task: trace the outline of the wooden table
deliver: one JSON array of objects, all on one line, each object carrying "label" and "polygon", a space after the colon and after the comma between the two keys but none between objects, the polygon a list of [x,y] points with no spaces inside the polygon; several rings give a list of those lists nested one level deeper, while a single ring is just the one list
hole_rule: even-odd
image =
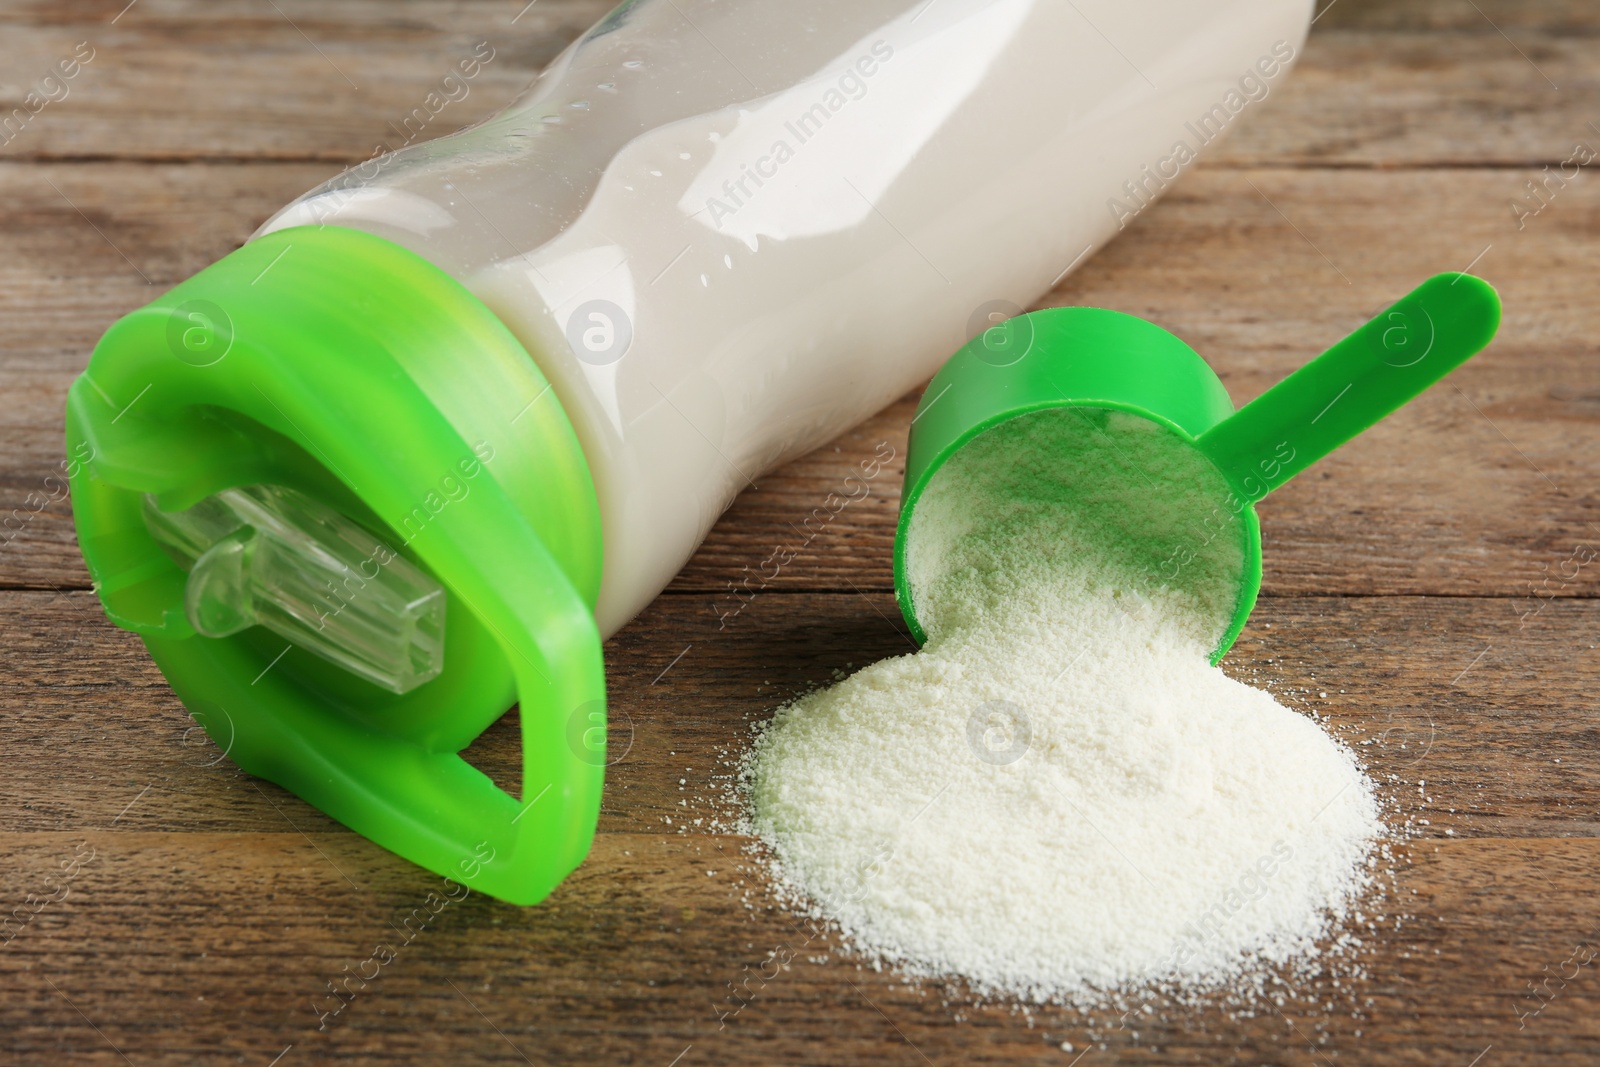
[{"label": "wooden table", "polygon": [[[493,112],[606,7],[605,0],[208,0],[52,0],[0,8],[0,96],[6,108],[82,40],[94,57],[0,152],[0,512],[28,517],[0,551],[0,754],[0,904],[55,895],[45,876],[76,859],[74,880],[0,948],[0,1059],[8,1064],[599,1063],[922,1063],[1573,1064],[1600,1062],[1600,941],[1596,682],[1600,660],[1600,546],[1599,184],[1591,174],[1548,185],[1543,210],[1519,221],[1510,204],[1583,142],[1600,146],[1600,10],[1584,0],[1338,0],[1319,19],[1301,65],[1228,144],[1043,302],[1113,307],[1154,319],[1206,354],[1241,403],[1431,273],[1472,265],[1501,289],[1507,315],[1495,346],[1444,383],[1264,503],[1265,595],[1227,669],[1330,721],[1370,761],[1401,843],[1382,929],[1365,937],[1356,983],[1314,979],[1253,1013],[1155,1003],[1133,1016],[987,1005],[871,970],[768,905],[739,840],[692,822],[726,811],[727,757],[784,695],[907,647],[891,593],[890,558],[900,472],[887,471],[809,543],[795,525],[883,441],[902,453],[914,396],[744,494],[668,592],[608,645],[614,745],[632,744],[612,772],[593,856],[542,907],[515,908],[476,895],[446,908],[319,1032],[328,982],[365,962],[438,882],[271,785],[240,774],[199,735],[134,637],[107,624],[79,561],[66,500],[49,500],[66,388],[109,323],[237,246],[272,209],[372,151],[457,60],[488,40],[496,57],[439,123],[452,129]],[[778,545],[798,550],[795,562],[720,630],[718,598]],[[502,721],[470,753],[491,775],[512,775],[516,735]],[[795,961],[769,980],[745,981],[787,945]]]}]

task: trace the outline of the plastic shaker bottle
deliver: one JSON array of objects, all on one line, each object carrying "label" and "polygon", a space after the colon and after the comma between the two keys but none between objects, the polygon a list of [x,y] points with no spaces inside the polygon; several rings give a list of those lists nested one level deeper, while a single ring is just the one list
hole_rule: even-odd
[{"label": "plastic shaker bottle", "polygon": [[[92,457],[73,489],[82,552],[110,617],[141,636],[181,700],[242,769],[278,782],[371,839],[429,869],[513,902],[539,901],[584,857],[595,828],[606,756],[602,641],[656,596],[750,479],[825,442],[924,380],[962,341],[1022,307],[1119,230],[1285,74],[1310,22],[1310,1],[1067,0],[631,0],[579,39],[507,110],[473,129],[365,162],[281,211],[251,242],[111,327],[68,397],[68,446]],[[520,702],[524,763],[520,797],[507,794],[456,754],[515,702]]]}]

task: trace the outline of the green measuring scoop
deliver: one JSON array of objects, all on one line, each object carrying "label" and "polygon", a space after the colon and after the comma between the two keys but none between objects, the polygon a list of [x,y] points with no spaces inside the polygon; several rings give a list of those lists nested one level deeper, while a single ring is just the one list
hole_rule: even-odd
[{"label": "green measuring scoop", "polygon": [[1256,601],[1261,579],[1261,542],[1255,502],[1416,396],[1487,345],[1499,327],[1500,302],[1493,288],[1482,279],[1461,272],[1434,276],[1316,358],[1236,412],[1219,378],[1196,352],[1170,332],[1135,316],[1094,308],[1055,308],[1017,316],[981,333],[952,356],[927,387],[913,419],[895,553],[896,590],[903,614],[919,643],[927,640],[906,568],[907,543],[917,502],[941,466],[977,435],[1011,419],[1049,408],[1110,409],[1153,420],[1189,442],[1209,460],[1228,485],[1244,562],[1234,612],[1211,659],[1218,662],[1238,637]]}]

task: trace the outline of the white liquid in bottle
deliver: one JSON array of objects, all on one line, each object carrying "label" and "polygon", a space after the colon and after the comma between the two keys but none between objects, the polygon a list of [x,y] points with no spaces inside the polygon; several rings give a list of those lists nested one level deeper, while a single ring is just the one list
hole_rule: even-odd
[{"label": "white liquid in bottle", "polygon": [[458,278],[504,321],[534,356],[576,428],[598,489],[606,550],[597,621],[609,636],[670,582],[736,493],[764,472],[825,442],[917,385],[970,336],[1026,305],[1113,235],[1247,108],[1280,84],[1310,22],[1310,0],[915,0],[639,0],[621,6],[571,47],[506,111],[477,128],[367,163],[283,210],[261,232],[316,222],[363,229],[415,250]]}]

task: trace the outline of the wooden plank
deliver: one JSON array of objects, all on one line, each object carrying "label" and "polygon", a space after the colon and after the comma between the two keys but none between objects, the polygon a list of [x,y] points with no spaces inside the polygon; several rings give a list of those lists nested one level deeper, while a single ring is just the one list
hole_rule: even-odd
[{"label": "wooden plank", "polygon": [[[140,0],[112,24],[127,0],[57,1],[0,12],[0,66],[14,86],[6,110],[85,39],[95,51],[62,100],[47,105],[12,143],[0,148],[0,158],[121,158],[151,160],[215,158],[362,160],[379,144],[402,145],[404,121],[449,71],[483,41],[496,51],[466,95],[432,119],[430,136],[479,121],[511,100],[556,53],[609,8],[608,0],[542,0],[531,7],[515,0],[412,0],[403,4],[328,4],[312,0],[282,0],[273,10],[251,0]],[[1297,73],[1264,102],[1218,159],[1239,163],[1403,165],[1558,162],[1576,139],[1600,140],[1588,124],[1598,75],[1592,58],[1600,14],[1580,0],[1548,5],[1522,2],[1391,4],[1339,0],[1319,20]]]},{"label": "wooden plank", "polygon": [[0,153],[7,158],[122,158],[156,160],[207,158],[318,159],[347,163],[366,159],[380,143],[399,148],[409,139],[403,123],[482,42],[493,56],[424,127],[426,140],[476,122],[505,106],[562,48],[612,7],[608,0],[467,0],[420,0],[391,4],[277,0],[271,6],[244,0],[75,0],[12,8],[0,16],[0,67],[15,88],[14,107],[26,90],[86,40],[94,56],[69,83],[66,97],[46,105]]},{"label": "wooden plank", "polygon": [[[517,1062],[511,1042],[534,1062],[668,1063],[687,1050],[682,1062],[862,1063],[873,1057],[920,1063],[907,1042],[933,1062],[1065,1062],[1061,1040],[1081,1050],[1099,1037],[1134,1062],[1314,1062],[1304,1036],[1326,1037],[1332,1062],[1404,1063],[1427,1053],[1465,1063],[1488,1043],[1514,1040],[1519,982],[1584,929],[1586,917],[1551,887],[1578,887],[1596,856],[1594,842],[1456,843],[1418,853],[1405,888],[1455,911],[1456,922],[1412,926],[1404,942],[1416,957],[1382,982],[1338,992],[1335,1011],[1287,1006],[1303,1037],[1272,1016],[1258,1020],[1162,1012],[1119,1030],[1117,1014],[1035,1010],[1028,1027],[1007,1008],[960,1005],[957,1025],[939,990],[904,989],[893,976],[861,970],[827,938],[764,910],[746,913],[732,872],[705,877],[706,856],[652,835],[614,835],[601,842],[587,876],[574,878],[544,908],[516,910],[475,896],[443,907],[406,943],[403,924],[437,886],[386,881],[337,837],[263,834],[87,833],[5,837],[7,897],[33,892],[62,858],[94,851],[63,900],[39,914],[5,949],[14,962],[0,979],[5,1047],[22,1062],[120,1063],[111,1046],[138,1064],[214,1062],[224,1055],[262,1064],[292,1045],[300,1062],[357,1056],[358,1061]],[[1535,1019],[1541,1052],[1570,1055],[1593,1050],[1592,993],[1580,986]],[[1555,931],[1484,961],[1471,939],[1481,925],[1521,919]],[[395,956],[333,1016],[325,982],[364,968],[378,944]],[[756,996],[735,1016],[726,998],[780,948],[795,961],[748,985]],[[1443,984],[1483,1014],[1469,1021],[1444,1018],[1425,991]],[[1520,872],[1537,863],[1544,878],[1510,877],[1473,892],[1479,864],[1498,862]],[[830,1020],[827,1044],[806,1039],[820,1014]],[[1349,1003],[1374,999],[1352,1020]],[[141,889],[159,871],[161,893]]]},{"label": "wooden plank", "polygon": [[1600,82],[1592,16],[1577,34],[1550,27],[1512,29],[1509,37],[1464,5],[1466,27],[1384,30],[1316,30],[1308,41],[1303,59],[1286,82],[1274,90],[1220,152],[1224,164],[1380,167],[1452,166],[1467,167],[1557,164],[1570,157],[1576,142],[1600,147],[1591,101]]},{"label": "wooden plank", "polygon": [[[537,1062],[706,1063],[764,1060],[789,1063],[940,1062],[1070,1062],[1059,1043],[1100,1047],[1131,1063],[1466,1063],[1492,1043],[1501,1062],[1586,1063],[1600,1052],[1596,979],[1582,968],[1533,1019],[1526,986],[1599,937],[1587,890],[1600,849],[1593,837],[1600,785],[1589,699],[1600,605],[1560,600],[1523,628],[1502,601],[1477,598],[1277,598],[1264,603],[1228,669],[1328,719],[1361,752],[1389,798],[1391,823],[1413,823],[1384,913],[1405,922],[1368,935],[1335,987],[1328,975],[1300,984],[1281,1012],[1249,1019],[1215,997],[1189,1007],[1156,1000],[1129,1025],[1117,1013],[973,1005],[957,988],[913,986],[867,968],[825,933],[772,908],[740,839],[692,823],[717,816],[724,756],[782,696],[904,647],[887,594],[763,596],[721,631],[694,595],[667,596],[608,646],[616,742],[632,742],[610,775],[602,830],[591,859],[543,906],[524,910],[474,896],[420,913],[439,881],[341,828],[275,787],[239,774],[196,736],[136,642],[97,618],[89,594],[0,593],[0,630],[17,671],[0,686],[0,699],[20,712],[0,725],[0,745],[15,761],[0,790],[0,900],[28,903],[0,973],[0,1042],[18,1061],[121,1062],[111,1044],[138,1064],[211,1062],[225,1056],[265,1063],[292,1044],[294,1057],[516,1063],[507,1039]],[[396,956],[318,1032],[328,981],[364,968],[380,943]],[[471,752],[477,764],[504,778],[515,763],[515,733],[502,721]],[[44,879],[88,851],[61,899],[30,913],[63,883]],[[782,972],[763,962],[776,950],[794,959]]]},{"label": "wooden plank", "polygon": [[[1520,230],[1507,205],[1520,186],[1519,172],[1441,170],[1392,172],[1201,168],[1051,294],[1044,303],[1111,307],[1148,317],[1189,341],[1217,369],[1238,403],[1246,401],[1429,274],[1469,265],[1500,286],[1507,316],[1495,346],[1432,391],[1263,503],[1267,595],[1380,593],[1526,596],[1532,584],[1548,595],[1595,595],[1598,569],[1559,574],[1577,547],[1600,540],[1600,503],[1592,492],[1600,459],[1600,366],[1592,356],[1600,315],[1586,288],[1600,266],[1600,185],[1574,183]],[[153,166],[0,164],[0,194],[12,208],[0,223],[0,309],[9,334],[3,354],[9,403],[0,408],[0,513],[29,512],[61,452],[61,404],[95,339],[112,320],[238,245],[260,218],[326,173],[326,166],[194,164]],[[891,464],[872,482],[870,496],[839,511],[811,543],[798,527],[881,442],[901,456],[914,399],[909,397],[835,443],[765,479],[739,500],[674,584],[674,590],[733,593],[779,545],[799,553],[770,588],[887,588],[901,468]],[[45,506],[0,553],[0,584],[41,588],[85,587],[65,500]]]},{"label": "wooden plank", "polygon": [[[1105,1011],[976,1004],[958,988],[868,969],[826,931],[772,909],[758,892],[747,898],[737,838],[603,834],[589,863],[540,908],[515,909],[434,880],[390,872],[384,856],[359,839],[333,833],[156,833],[102,831],[0,835],[5,900],[60,896],[62,883],[46,880],[74,857],[88,857],[65,888],[66,896],[41,908],[3,949],[11,964],[0,975],[0,1045],[18,1062],[1067,1063],[1093,1046],[1104,1063],[1466,1064],[1492,1046],[1500,1063],[1589,1064],[1600,1051],[1595,968],[1564,967],[1576,945],[1595,945],[1595,917],[1587,905],[1599,845],[1592,838],[1429,842],[1405,848],[1392,892],[1408,917],[1399,930],[1372,936],[1332,975],[1302,981],[1282,1005],[1249,1017],[1216,996],[1191,1006],[1155,999]],[[1536,1015],[1530,983],[1565,974],[1547,989],[1555,994]],[[328,983],[353,978],[336,1000]]]},{"label": "wooden plank", "polygon": [[[1279,694],[1289,705],[1327,718],[1386,782],[1404,816],[1431,820],[1427,836],[1548,836],[1595,833],[1600,806],[1600,771],[1588,757],[1599,738],[1591,707],[1600,606],[1593,598],[1554,599],[1524,619],[1513,601],[1497,598],[1283,597],[1264,599],[1226,665],[1235,676]],[[136,795],[141,799],[118,823],[127,830],[259,832],[288,829],[284,814],[233,768],[188,718],[134,636],[111,627],[89,593],[0,592],[0,630],[15,668],[0,680],[0,701],[17,710],[0,724],[0,749],[18,754],[0,785],[0,829],[56,832],[105,824]],[[606,646],[613,759],[601,828],[605,832],[650,832],[721,816],[728,765],[749,727],[792,696],[880,658],[912,651],[889,593],[791,593],[761,595],[722,626],[704,594],[665,595]],[[512,715],[491,728],[466,754],[492,778],[517,788],[520,738]],[[293,826],[320,832],[336,829],[328,818],[294,801]]]},{"label": "wooden plank", "polygon": [[1594,35],[1597,23],[1597,11],[1587,0],[1473,0],[1473,4],[1461,4],[1451,0],[1407,0],[1397,3],[1392,0],[1318,0],[1314,25],[1320,29],[1354,29],[1374,31],[1421,30],[1476,30],[1483,26],[1514,31],[1546,29],[1570,36]]}]

